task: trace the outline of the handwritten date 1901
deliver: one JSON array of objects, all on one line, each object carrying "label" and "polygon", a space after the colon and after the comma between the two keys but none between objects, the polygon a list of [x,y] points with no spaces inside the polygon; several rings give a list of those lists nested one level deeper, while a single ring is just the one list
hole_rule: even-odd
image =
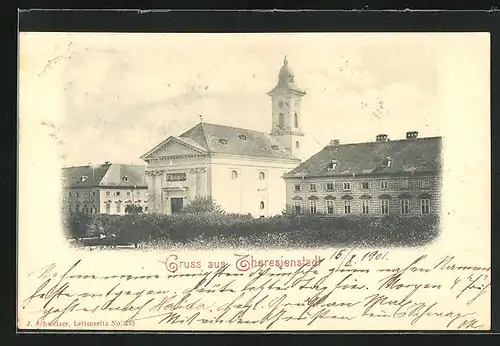
[{"label": "handwritten date 1901", "polygon": [[331,259],[340,260],[344,262],[347,260],[346,265],[348,266],[352,263],[355,258],[359,259],[360,262],[365,262],[380,261],[387,260],[389,252],[381,252],[377,250],[367,252],[361,255],[353,253],[353,249],[350,250],[343,249],[335,251],[330,258]]}]

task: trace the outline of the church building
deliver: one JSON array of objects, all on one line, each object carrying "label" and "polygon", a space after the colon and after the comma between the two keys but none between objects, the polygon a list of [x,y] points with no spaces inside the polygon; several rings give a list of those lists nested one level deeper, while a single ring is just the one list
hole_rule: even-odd
[{"label": "church building", "polygon": [[278,84],[267,94],[271,97],[270,133],[216,124],[206,123],[202,121],[179,136],[170,136],[141,157],[147,164],[146,172],[148,185],[149,203],[149,211],[169,214],[178,212],[196,197],[211,197],[228,213],[249,213],[257,217],[279,214],[286,209],[286,186],[283,176],[300,163],[303,134],[300,129],[301,121],[301,99],[306,93],[296,86],[293,73],[286,58],[278,76]]}]

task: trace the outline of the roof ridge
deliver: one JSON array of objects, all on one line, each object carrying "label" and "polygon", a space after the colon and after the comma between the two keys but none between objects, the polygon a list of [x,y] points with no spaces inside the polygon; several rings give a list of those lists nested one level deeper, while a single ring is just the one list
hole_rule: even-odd
[{"label": "roof ridge", "polygon": [[204,142],[202,145],[203,145],[208,149],[206,149],[208,152],[209,153],[211,152],[210,145],[209,147],[208,142],[206,136],[205,130],[203,126],[204,123],[202,122],[198,125],[200,125],[202,133],[202,137]]},{"label": "roof ridge", "polygon": [[[71,166],[63,167],[60,169],[64,169],[81,168],[90,167],[94,165],[91,164],[86,164],[88,165],[83,165]],[[96,166],[101,167],[107,165],[111,165],[114,163],[104,163],[100,164],[96,164],[93,166]]]},{"label": "roof ridge", "polygon": [[375,144],[390,143],[406,141],[416,141],[434,139],[442,139],[442,136],[433,136],[429,137],[424,137],[409,139],[403,138],[394,140],[378,141],[369,141],[361,142],[345,143],[343,144],[341,143],[333,145],[329,144],[324,147],[324,148],[331,147],[337,147],[353,145],[370,144]]},{"label": "roof ridge", "polygon": [[261,131],[253,129],[239,127],[233,126],[224,125],[212,123],[207,123],[206,122],[202,123],[202,124],[221,127],[229,128],[239,130],[249,131],[254,132],[268,134],[267,132],[263,131]]}]

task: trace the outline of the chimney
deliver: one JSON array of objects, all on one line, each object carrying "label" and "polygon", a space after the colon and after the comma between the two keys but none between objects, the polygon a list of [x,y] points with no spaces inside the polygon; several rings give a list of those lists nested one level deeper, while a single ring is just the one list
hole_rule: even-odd
[{"label": "chimney", "polygon": [[379,142],[386,142],[387,140],[388,135],[386,134],[380,134],[376,136],[376,141]]},{"label": "chimney", "polygon": [[406,139],[414,139],[418,137],[418,131],[408,131],[410,132],[406,132]]},{"label": "chimney", "polygon": [[110,163],[109,161],[105,161],[106,166],[107,164],[111,164]]},{"label": "chimney", "polygon": [[339,145],[339,140],[337,139],[332,140],[330,141],[330,145],[333,146]]}]

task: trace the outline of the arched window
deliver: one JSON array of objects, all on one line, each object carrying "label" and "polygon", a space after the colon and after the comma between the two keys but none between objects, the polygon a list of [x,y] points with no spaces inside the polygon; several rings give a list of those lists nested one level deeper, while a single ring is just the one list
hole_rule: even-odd
[{"label": "arched window", "polygon": [[296,141],[296,148],[299,148],[299,141]]},{"label": "arched window", "polygon": [[298,122],[298,115],[296,112],[294,115],[294,127],[297,128],[299,127]]},{"label": "arched window", "polygon": [[265,204],[262,200],[260,203],[260,209],[263,210],[264,210],[265,206]]},{"label": "arched window", "polygon": [[279,125],[282,129],[284,126],[284,115],[285,114],[281,113],[279,115]]},{"label": "arched window", "polygon": [[238,172],[236,170],[232,170],[234,171],[231,171],[231,178],[233,179],[237,179],[238,177]]},{"label": "arched window", "polygon": [[259,172],[259,180],[264,180],[265,178],[265,173],[263,172]]}]

